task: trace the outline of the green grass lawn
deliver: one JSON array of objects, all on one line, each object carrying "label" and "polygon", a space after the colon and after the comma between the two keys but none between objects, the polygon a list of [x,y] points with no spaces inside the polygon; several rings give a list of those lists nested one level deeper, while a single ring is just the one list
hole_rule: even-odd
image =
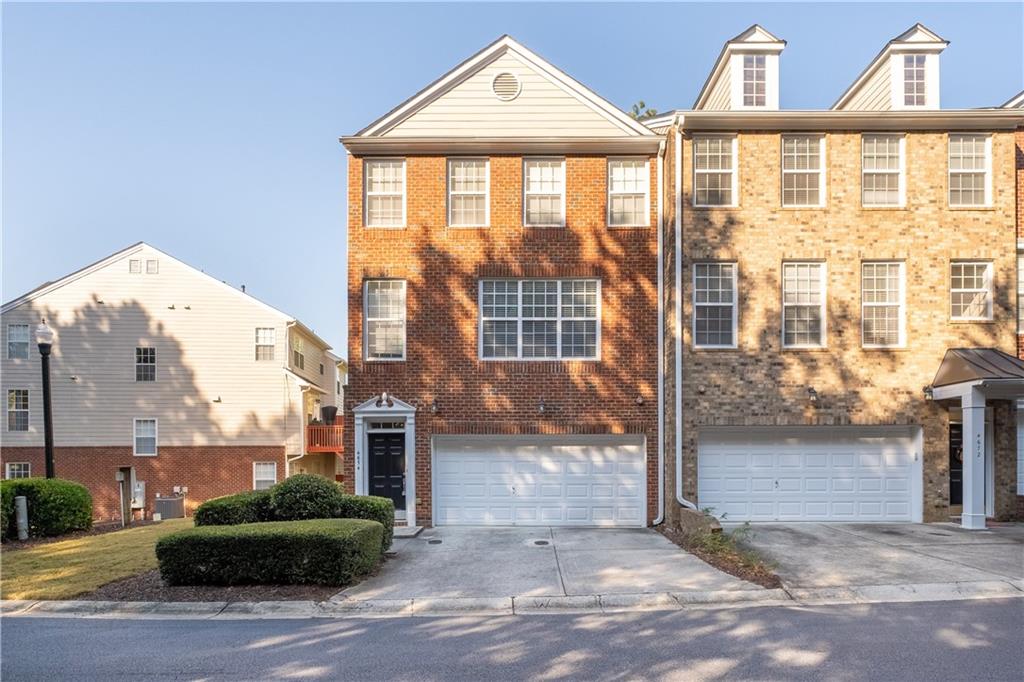
[{"label": "green grass lawn", "polygon": [[156,568],[157,564],[154,548],[158,539],[166,534],[193,526],[191,518],[169,520],[145,526],[44,544],[24,549],[0,551],[0,596],[4,599],[69,599],[88,592],[108,583]]}]

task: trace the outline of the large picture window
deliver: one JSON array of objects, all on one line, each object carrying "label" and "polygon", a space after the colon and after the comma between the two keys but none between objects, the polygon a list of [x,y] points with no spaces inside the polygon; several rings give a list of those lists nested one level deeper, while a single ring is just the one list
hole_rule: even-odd
[{"label": "large picture window", "polygon": [[528,279],[524,280],[481,280],[479,293],[480,311],[480,355],[485,359],[550,360],[565,359],[597,360],[600,352],[600,286],[598,280],[588,279],[551,280]]},{"label": "large picture window", "polygon": [[694,267],[694,301],[693,322],[694,343],[695,347],[718,348],[731,348],[737,345],[737,267],[735,263],[697,263]]},{"label": "large picture window", "polygon": [[402,280],[368,280],[365,286],[365,359],[370,360],[404,360],[406,343],[406,282]]},{"label": "large picture window", "polygon": [[808,348],[823,347],[825,343],[825,264],[812,262],[795,262],[783,264],[783,347]]}]

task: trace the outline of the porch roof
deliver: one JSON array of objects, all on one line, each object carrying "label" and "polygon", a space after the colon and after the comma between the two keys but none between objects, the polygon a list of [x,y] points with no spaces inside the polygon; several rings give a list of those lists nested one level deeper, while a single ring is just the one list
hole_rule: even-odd
[{"label": "porch roof", "polygon": [[990,398],[1015,398],[1024,397],[1024,361],[995,348],[957,348],[947,350],[932,383],[932,388],[936,390],[936,398],[952,395],[956,388],[971,386],[981,387]]}]

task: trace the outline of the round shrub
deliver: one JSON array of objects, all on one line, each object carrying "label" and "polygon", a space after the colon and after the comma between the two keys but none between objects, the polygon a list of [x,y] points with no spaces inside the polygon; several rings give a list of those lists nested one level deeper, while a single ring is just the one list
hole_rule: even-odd
[{"label": "round shrub", "polygon": [[311,474],[296,474],[272,487],[270,491],[270,501],[275,520],[283,521],[335,518],[344,492],[338,484],[323,477]]},{"label": "round shrub", "polygon": [[199,505],[194,514],[194,523],[198,526],[227,525],[273,521],[274,517],[269,490],[250,491],[208,500]]},{"label": "round shrub", "polygon": [[92,498],[87,489],[79,483],[61,479],[28,478],[2,481],[2,498],[11,497],[10,515],[6,519],[7,537],[17,537],[16,522],[13,511],[13,497],[26,496],[30,537],[50,537],[80,530],[86,530],[92,528]]},{"label": "round shrub", "polygon": [[339,518],[362,519],[377,521],[383,526],[382,545],[382,552],[387,550],[391,546],[393,539],[395,512],[394,504],[391,499],[377,496],[342,495],[340,499],[340,503],[336,514]]}]

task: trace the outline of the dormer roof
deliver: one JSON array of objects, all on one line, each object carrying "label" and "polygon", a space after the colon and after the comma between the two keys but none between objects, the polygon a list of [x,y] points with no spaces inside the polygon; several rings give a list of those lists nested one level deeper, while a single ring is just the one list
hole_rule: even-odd
[{"label": "dormer roof", "polygon": [[947,41],[920,23],[916,23],[909,29],[889,41],[832,106],[831,110],[845,109],[884,69],[889,67],[891,55],[896,52],[939,53],[950,45]]},{"label": "dormer roof", "polygon": [[780,39],[758,24],[754,24],[725,43],[693,106],[694,110],[705,109],[712,93],[728,70],[729,58],[733,52],[762,52],[776,54],[780,53],[786,45],[786,41]]}]

